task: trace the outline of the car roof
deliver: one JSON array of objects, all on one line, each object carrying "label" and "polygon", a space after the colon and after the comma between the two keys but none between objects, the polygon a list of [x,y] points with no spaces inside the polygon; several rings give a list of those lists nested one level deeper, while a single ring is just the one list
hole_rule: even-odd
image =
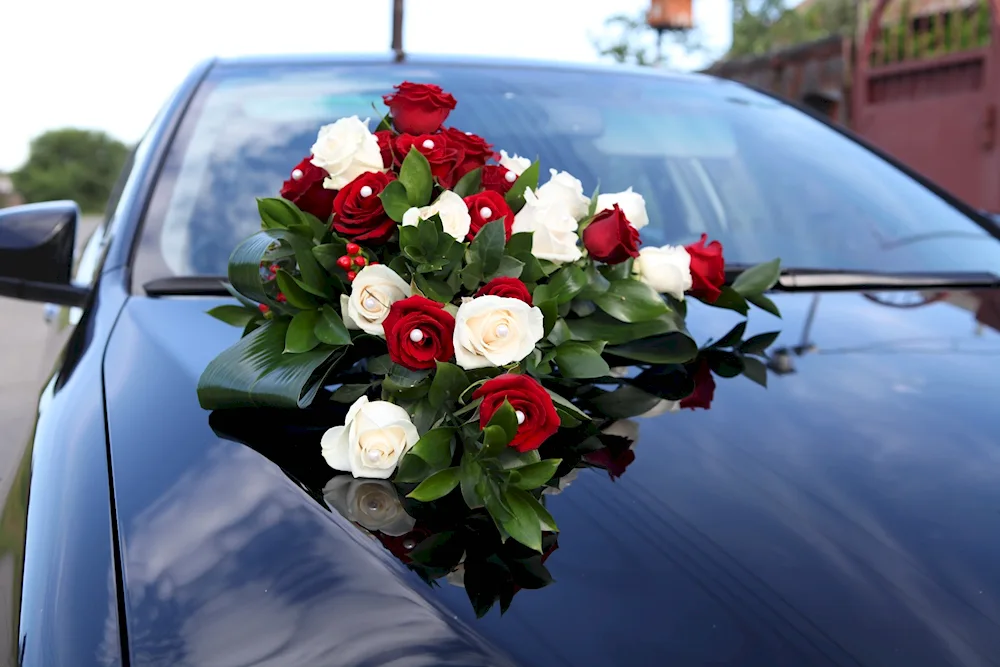
[{"label": "car roof", "polygon": [[[531,59],[422,54],[406,55],[401,65],[426,65],[508,69],[545,69],[570,72],[585,72],[623,74],[672,79],[689,82],[701,82],[720,81],[717,77],[705,74],[681,72],[657,67],[644,67],[620,64],[584,63]],[[396,62],[393,54],[304,54],[261,55],[215,58],[214,65],[219,68],[249,68],[279,65],[343,65],[392,64]]]}]

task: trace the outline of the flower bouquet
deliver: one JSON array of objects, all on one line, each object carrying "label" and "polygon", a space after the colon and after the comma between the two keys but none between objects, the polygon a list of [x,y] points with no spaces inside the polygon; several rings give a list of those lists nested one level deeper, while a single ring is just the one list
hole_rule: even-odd
[{"label": "flower bouquet", "polygon": [[587,447],[599,450],[601,414],[612,403],[619,414],[649,402],[693,396],[702,366],[723,375],[743,374],[764,383],[761,355],[776,333],[742,340],[745,322],[702,351],[685,329],[686,297],[746,314],[750,303],[777,315],[777,307],[764,295],[780,277],[778,260],[747,269],[728,284],[721,244],[705,239],[688,246],[640,247],[640,231],[649,223],[642,195],[633,191],[585,196],[579,179],[556,170],[539,186],[540,163],[495,150],[481,137],[442,125],[457,101],[435,85],[403,83],[383,99],[390,109],[374,133],[356,116],[322,127],[310,155],[293,168],[278,197],[257,200],[263,229],[240,244],[230,257],[227,288],[241,305],[220,305],[209,313],[244,330],[241,339],[211,362],[201,376],[197,393],[204,409],[305,408],[321,399],[351,405],[314,443],[329,468],[362,479],[389,480],[411,502],[433,508],[457,503],[486,520],[501,545],[512,540],[539,554],[558,526],[541,501],[543,490],[557,484],[558,470],[577,465]]}]

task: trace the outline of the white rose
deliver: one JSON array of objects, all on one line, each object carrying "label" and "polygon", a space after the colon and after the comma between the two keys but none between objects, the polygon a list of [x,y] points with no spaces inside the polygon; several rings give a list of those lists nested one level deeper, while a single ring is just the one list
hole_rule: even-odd
[{"label": "white rose", "polygon": [[425,220],[437,214],[441,217],[443,230],[457,240],[464,241],[470,229],[471,219],[467,206],[462,197],[451,191],[443,191],[436,201],[427,206],[420,208],[410,208],[404,213],[401,224],[405,226],[416,226],[420,220]]},{"label": "white rose", "polygon": [[325,170],[330,176],[324,180],[324,188],[339,190],[364,173],[383,171],[383,161],[377,139],[369,130],[367,126],[368,120],[361,121],[356,115],[322,127],[312,148],[312,164]]},{"label": "white rose", "polygon": [[323,489],[324,499],[329,506],[337,511],[350,521],[372,531],[378,531],[386,535],[397,537],[404,535],[415,527],[415,520],[406,513],[392,484],[384,480],[360,480],[348,475],[337,475],[331,479]]},{"label": "white rose", "polygon": [[401,457],[419,440],[419,435],[406,410],[394,404],[384,401],[370,401],[363,395],[351,407],[346,416],[344,425],[331,428],[323,436],[321,442],[322,454],[329,466],[336,470],[349,472],[356,478],[368,478],[387,479],[393,474]]},{"label": "white rose", "polygon": [[539,308],[530,306],[518,299],[487,295],[463,303],[458,309],[454,337],[454,345],[457,364],[467,370],[504,365],[520,361],[529,355],[543,335],[543,316]]},{"label": "white rose", "polygon": [[498,164],[519,176],[532,165],[532,161],[526,158],[521,157],[516,154],[512,155],[508,155],[505,150],[500,151],[501,157]]},{"label": "white rose", "polygon": [[341,295],[341,310],[346,326],[351,329],[359,329],[373,335],[384,336],[383,323],[393,303],[411,295],[411,287],[397,274],[387,266],[378,264],[365,266],[357,274],[351,285],[351,293],[349,297],[345,295]]},{"label": "white rose", "polygon": [[636,416],[639,418],[649,418],[659,416],[668,412],[672,413],[680,411],[680,401],[677,401],[665,399],[660,399],[657,404],[647,411]]},{"label": "white rose", "polygon": [[577,232],[578,222],[565,207],[563,201],[543,200],[528,188],[524,194],[526,203],[516,215],[512,229],[512,233],[533,232],[532,254],[536,257],[558,263],[574,262],[582,256],[578,243],[579,239]]},{"label": "white rose", "polygon": [[639,440],[639,427],[638,423],[630,419],[623,419],[614,422],[604,428],[601,432],[606,435],[621,437],[630,441],[630,449]]},{"label": "white rose", "polygon": [[692,288],[692,277],[690,271],[690,256],[683,246],[672,246],[667,245],[660,247],[642,247],[639,251],[639,255],[633,262],[633,272],[642,281],[659,293],[667,294],[679,300],[684,300],[684,292]]},{"label": "white rose", "polygon": [[613,208],[616,203],[625,216],[635,229],[639,230],[646,226],[649,221],[643,196],[635,192],[630,187],[625,191],[617,193],[599,194],[597,200],[597,211]]},{"label": "white rose", "polygon": [[538,199],[550,204],[558,203],[577,221],[583,218],[588,212],[590,200],[583,193],[583,187],[580,181],[567,172],[558,172],[554,169],[550,169],[550,181],[538,188],[536,194]]}]

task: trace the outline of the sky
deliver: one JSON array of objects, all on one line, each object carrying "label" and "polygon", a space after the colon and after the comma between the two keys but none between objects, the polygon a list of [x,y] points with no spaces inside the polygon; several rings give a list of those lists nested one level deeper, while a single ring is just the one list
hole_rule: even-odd
[{"label": "sky", "polygon": [[[125,142],[136,142],[172,91],[195,64],[209,57],[281,53],[388,53],[391,37],[391,0],[288,0],[278,3],[255,0],[177,0],[153,6],[146,0],[49,0],[45,2],[12,1],[3,4],[0,21],[0,171],[17,169],[27,158],[30,139],[47,130],[66,126],[103,130]],[[590,63],[600,61],[590,39],[604,34],[604,19],[618,13],[640,14],[649,4],[648,0],[405,0],[404,49],[411,53],[526,58]],[[675,54],[670,65],[679,69],[699,68],[724,52],[731,36],[729,0],[694,0],[694,21],[707,48],[702,55]]]}]

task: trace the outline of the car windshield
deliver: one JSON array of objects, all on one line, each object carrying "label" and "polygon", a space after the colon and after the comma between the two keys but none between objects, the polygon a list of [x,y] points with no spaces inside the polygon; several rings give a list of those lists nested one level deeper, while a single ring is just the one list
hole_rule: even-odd
[{"label": "car windshield", "polygon": [[631,187],[645,197],[651,223],[640,232],[644,245],[687,244],[706,234],[723,242],[727,263],[751,264],[780,256],[785,267],[894,272],[939,271],[1000,271],[1000,244],[963,212],[858,144],[798,110],[732,82],[705,78],[535,67],[391,64],[312,65],[308,64],[255,65],[216,66],[202,84],[174,138],[147,211],[135,267],[138,283],[169,276],[225,275],[228,256],[237,243],[260,227],[254,198],[274,196],[294,166],[308,153],[320,126],[346,116],[370,117],[372,130],[385,110],[380,97],[402,80],[438,83],[460,101],[447,124],[485,136],[496,148],[541,160],[543,182],[550,168],[568,171],[582,181],[586,191],[618,192]]}]

